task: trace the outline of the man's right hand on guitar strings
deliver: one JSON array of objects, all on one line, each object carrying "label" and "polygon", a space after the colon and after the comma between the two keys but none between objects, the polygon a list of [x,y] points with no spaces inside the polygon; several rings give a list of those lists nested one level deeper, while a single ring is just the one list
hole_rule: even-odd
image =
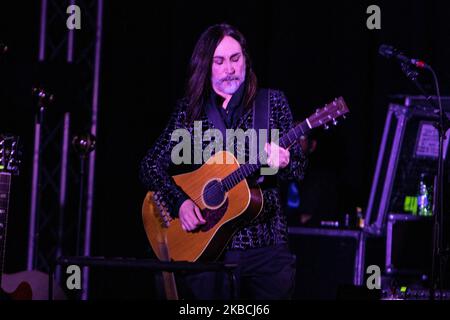
[{"label": "man's right hand on guitar strings", "polygon": [[181,224],[183,230],[189,232],[193,231],[201,225],[205,224],[206,222],[202,216],[199,208],[195,204],[192,200],[188,199],[183,202],[179,210],[179,217]]}]

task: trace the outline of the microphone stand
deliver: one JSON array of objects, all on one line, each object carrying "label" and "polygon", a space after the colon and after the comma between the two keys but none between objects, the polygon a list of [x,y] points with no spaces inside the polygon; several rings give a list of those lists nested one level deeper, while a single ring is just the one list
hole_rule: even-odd
[{"label": "microphone stand", "polygon": [[447,130],[450,128],[450,121],[442,108],[437,77],[433,69],[429,66],[424,67],[433,74],[438,98],[438,105],[434,102],[424,89],[417,79],[418,72],[412,68],[409,64],[402,63],[402,69],[407,78],[411,80],[426,99],[431,107],[439,110],[439,120],[435,125],[438,132],[439,144],[438,150],[437,173],[436,185],[434,189],[434,204],[433,209],[434,213],[433,228],[433,250],[432,261],[431,278],[430,299],[434,301],[436,288],[438,287],[440,292],[441,299],[444,282],[444,269],[449,252],[448,248],[444,249],[443,234],[444,223],[443,214],[443,192],[444,170],[444,162],[443,153]]},{"label": "microphone stand", "polygon": [[73,137],[72,144],[76,152],[80,158],[79,185],[79,198],[78,215],[77,232],[76,255],[79,256],[82,249],[81,242],[82,232],[83,216],[85,208],[84,203],[85,199],[84,198],[85,192],[84,188],[86,175],[85,174],[86,163],[89,153],[95,149],[96,145],[96,137],[89,133],[84,133]]}]

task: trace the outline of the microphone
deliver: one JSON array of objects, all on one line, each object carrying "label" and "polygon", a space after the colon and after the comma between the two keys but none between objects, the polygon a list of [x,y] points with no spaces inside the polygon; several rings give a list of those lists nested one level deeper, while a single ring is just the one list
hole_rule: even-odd
[{"label": "microphone", "polygon": [[382,56],[386,58],[395,58],[401,62],[410,65],[412,65],[418,68],[424,69],[428,69],[429,67],[424,61],[417,59],[413,59],[406,56],[401,52],[393,47],[393,46],[382,44],[379,48],[378,52]]},{"label": "microphone", "polygon": [[8,48],[6,44],[0,42],[0,55],[6,53],[8,50]]}]

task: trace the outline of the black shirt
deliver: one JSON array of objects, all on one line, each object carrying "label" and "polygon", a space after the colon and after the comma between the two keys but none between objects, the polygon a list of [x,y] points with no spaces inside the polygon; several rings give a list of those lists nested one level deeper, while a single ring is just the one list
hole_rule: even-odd
[{"label": "black shirt", "polygon": [[216,108],[218,109],[221,116],[224,122],[226,128],[229,129],[235,128],[235,126],[242,114],[243,108],[243,95],[245,87],[245,83],[242,83],[236,92],[232,96],[225,110],[222,106],[224,99],[213,91],[211,95],[210,103]]}]

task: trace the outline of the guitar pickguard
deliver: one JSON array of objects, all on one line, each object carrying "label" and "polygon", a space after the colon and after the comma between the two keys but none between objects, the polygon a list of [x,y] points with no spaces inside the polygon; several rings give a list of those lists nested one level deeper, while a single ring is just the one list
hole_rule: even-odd
[{"label": "guitar pickguard", "polygon": [[199,228],[199,231],[201,231],[205,232],[213,228],[222,218],[225,214],[227,210],[228,206],[228,199],[226,199],[222,206],[216,209],[209,209],[207,208],[203,210],[201,210],[202,215],[206,221],[206,223]]}]

